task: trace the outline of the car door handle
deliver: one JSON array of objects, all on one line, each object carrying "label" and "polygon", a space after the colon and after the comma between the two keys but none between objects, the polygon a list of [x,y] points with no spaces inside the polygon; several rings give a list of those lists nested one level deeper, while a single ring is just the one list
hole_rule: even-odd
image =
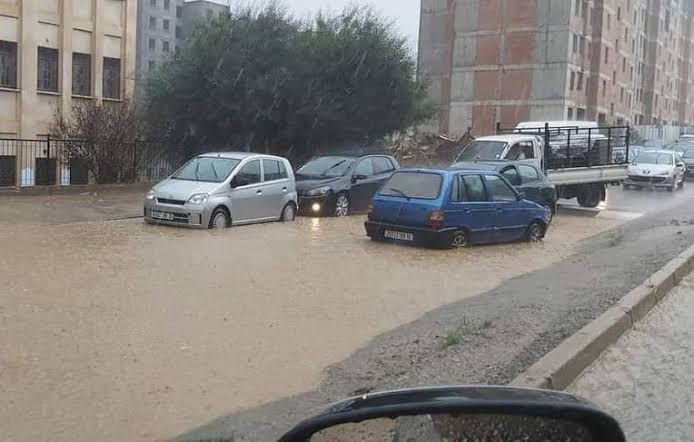
[{"label": "car door handle", "polygon": [[262,194],[262,190],[260,189],[259,189],[255,192],[258,194]]},{"label": "car door handle", "polygon": [[281,189],[285,192],[287,191],[287,186],[285,186]]}]

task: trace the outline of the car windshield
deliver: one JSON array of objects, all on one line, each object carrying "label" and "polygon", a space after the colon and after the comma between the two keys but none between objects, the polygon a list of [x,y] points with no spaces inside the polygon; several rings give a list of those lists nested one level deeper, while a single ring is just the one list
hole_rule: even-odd
[{"label": "car windshield", "polygon": [[313,159],[298,169],[297,174],[298,175],[321,177],[339,177],[345,175],[356,159],[352,157],[336,156],[326,156]]},{"label": "car windshield", "polygon": [[475,140],[469,144],[467,148],[460,154],[456,160],[456,162],[466,161],[489,160],[496,160],[500,159],[507,144],[506,142],[496,141],[487,141]]},{"label": "car windshield", "polygon": [[644,147],[649,148],[659,148],[664,147],[665,143],[661,140],[646,140],[643,144]]},{"label": "car windshield", "polygon": [[645,164],[668,165],[673,165],[673,158],[672,154],[668,153],[654,152],[645,152],[640,154],[639,154],[634,163],[637,164]]},{"label": "car windshield", "polygon": [[215,157],[195,157],[180,168],[170,178],[172,179],[207,182],[223,182],[240,162],[239,159]]},{"label": "car windshield", "polygon": [[379,193],[382,195],[395,196],[409,198],[434,199],[438,197],[440,193],[442,181],[442,175],[435,173],[405,172],[398,172],[393,175],[383,186]]}]

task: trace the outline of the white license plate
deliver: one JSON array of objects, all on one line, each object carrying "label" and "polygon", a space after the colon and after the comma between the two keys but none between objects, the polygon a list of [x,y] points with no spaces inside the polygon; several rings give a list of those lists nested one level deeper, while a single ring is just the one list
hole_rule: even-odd
[{"label": "white license plate", "polygon": [[412,233],[409,233],[389,230],[385,230],[384,233],[384,237],[392,239],[407,241],[413,241],[414,237]]},{"label": "white license plate", "polygon": [[152,218],[165,220],[172,221],[174,218],[174,214],[172,213],[163,212],[159,211],[151,211],[151,216]]}]

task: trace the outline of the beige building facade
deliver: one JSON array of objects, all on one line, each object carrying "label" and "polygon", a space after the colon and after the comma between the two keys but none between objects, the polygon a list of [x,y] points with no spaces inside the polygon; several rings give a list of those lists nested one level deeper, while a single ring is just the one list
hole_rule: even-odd
[{"label": "beige building facade", "polygon": [[[119,101],[132,95],[134,84],[137,12],[137,0],[0,0],[0,139],[34,139],[46,137],[57,110],[69,111],[74,104],[90,100]],[[13,152],[0,152],[6,156]]]}]

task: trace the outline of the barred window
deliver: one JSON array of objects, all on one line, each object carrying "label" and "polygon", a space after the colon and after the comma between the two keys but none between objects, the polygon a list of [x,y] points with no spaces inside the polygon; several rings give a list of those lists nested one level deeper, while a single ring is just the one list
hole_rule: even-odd
[{"label": "barred window", "polygon": [[73,53],[72,78],[72,90],[73,94],[85,96],[91,96],[91,57],[89,54]]},{"label": "barred window", "polygon": [[58,92],[58,50],[44,47],[38,47],[38,70],[37,89],[44,91],[49,91]]},{"label": "barred window", "polygon": [[6,41],[0,41],[0,87],[17,88],[17,43]]},{"label": "barred window", "polygon": [[121,61],[120,59],[104,57],[103,72],[103,97],[108,98],[117,99],[121,98]]}]

